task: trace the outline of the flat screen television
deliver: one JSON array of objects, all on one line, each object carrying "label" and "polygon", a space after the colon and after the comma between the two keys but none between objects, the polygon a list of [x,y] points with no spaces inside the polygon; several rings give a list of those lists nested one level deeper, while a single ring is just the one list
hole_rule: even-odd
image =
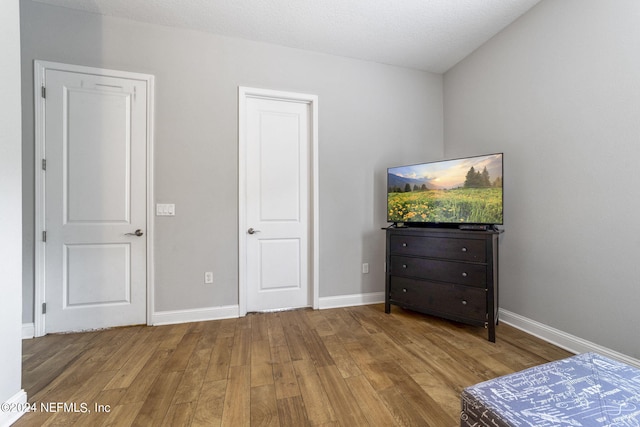
[{"label": "flat screen television", "polygon": [[482,225],[491,226],[503,224],[503,153],[485,155],[388,168],[387,173],[387,221],[397,224],[402,223],[408,226],[429,226]]}]

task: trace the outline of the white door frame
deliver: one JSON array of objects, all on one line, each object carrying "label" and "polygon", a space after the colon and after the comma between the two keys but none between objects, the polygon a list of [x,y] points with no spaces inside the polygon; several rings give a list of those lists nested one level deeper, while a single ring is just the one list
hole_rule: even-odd
[{"label": "white door frame", "polygon": [[318,150],[318,97],[314,95],[239,86],[238,91],[238,99],[239,139],[238,145],[239,173],[239,226],[238,231],[239,253],[238,257],[239,267],[239,316],[245,316],[247,312],[247,265],[246,260],[247,250],[246,191],[246,137],[245,133],[246,115],[246,98],[257,98],[299,102],[309,104],[310,144],[309,151],[310,155],[309,170],[309,186],[311,205],[309,210],[310,216],[310,226],[309,235],[310,239],[309,256],[309,267],[311,271],[309,278],[309,286],[311,290],[314,310],[319,308],[319,235]]},{"label": "white door frame", "polygon": [[37,60],[34,63],[34,96],[35,118],[35,239],[34,279],[35,283],[34,296],[34,335],[37,337],[45,335],[45,316],[42,312],[42,307],[45,300],[45,270],[46,264],[44,243],[42,238],[46,220],[45,204],[46,174],[42,167],[42,161],[45,157],[45,100],[42,96],[42,89],[45,85],[45,70],[54,70],[99,75],[144,81],[147,87],[146,148],[146,236],[147,240],[146,257],[146,287],[147,297],[146,312],[147,324],[152,324],[152,315],[154,311],[154,246],[153,185],[153,158],[154,76],[145,74],[89,67]]}]

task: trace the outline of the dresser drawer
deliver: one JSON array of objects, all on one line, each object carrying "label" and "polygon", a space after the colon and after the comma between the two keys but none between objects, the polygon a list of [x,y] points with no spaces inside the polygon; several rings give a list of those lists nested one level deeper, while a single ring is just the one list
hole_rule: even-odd
[{"label": "dresser drawer", "polygon": [[441,281],[485,288],[487,277],[487,267],[482,265],[451,261],[411,257],[395,256],[391,256],[390,275],[411,277],[436,281]]},{"label": "dresser drawer", "polygon": [[456,260],[478,262],[482,263],[486,261],[486,245],[484,240],[480,240],[457,238],[450,238],[426,237],[406,235],[392,235],[390,238],[390,251],[392,255],[413,255],[426,257],[441,258]]},{"label": "dresser drawer", "polygon": [[457,317],[482,322],[486,321],[486,311],[487,297],[484,289],[450,284],[436,283],[421,280],[391,276],[390,281],[389,296],[390,302],[409,308],[414,308],[451,317]]}]

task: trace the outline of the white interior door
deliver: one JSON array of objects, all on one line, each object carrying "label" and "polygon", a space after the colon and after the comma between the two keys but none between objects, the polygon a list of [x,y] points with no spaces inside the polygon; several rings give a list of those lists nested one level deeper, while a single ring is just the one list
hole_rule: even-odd
[{"label": "white interior door", "polygon": [[43,76],[46,88],[44,130],[46,168],[45,177],[45,299],[46,305],[45,332],[74,331],[146,323],[146,263],[147,199],[146,190],[147,86],[144,81],[96,74],[46,68]]},{"label": "white interior door", "polygon": [[312,306],[312,296],[310,287],[311,219],[310,163],[311,155],[311,103],[271,97],[255,97],[249,96],[245,98],[241,133],[245,136],[246,205],[245,209],[246,232],[246,311],[263,311]]}]

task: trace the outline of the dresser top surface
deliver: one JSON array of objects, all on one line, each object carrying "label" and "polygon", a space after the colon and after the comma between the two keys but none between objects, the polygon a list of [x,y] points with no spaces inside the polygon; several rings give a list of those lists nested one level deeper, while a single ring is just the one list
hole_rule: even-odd
[{"label": "dresser top surface", "polygon": [[422,236],[445,237],[485,238],[488,236],[498,235],[505,231],[503,230],[465,230],[454,228],[421,227],[420,227],[389,227],[384,229],[387,233]]}]

